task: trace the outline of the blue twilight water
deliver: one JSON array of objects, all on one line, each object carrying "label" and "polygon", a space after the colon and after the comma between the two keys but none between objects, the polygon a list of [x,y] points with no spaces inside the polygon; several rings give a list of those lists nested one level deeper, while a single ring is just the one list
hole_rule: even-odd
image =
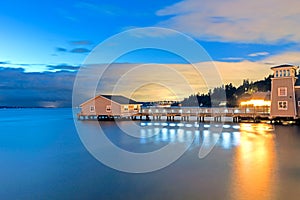
[{"label": "blue twilight water", "polygon": [[[194,134],[195,138],[194,142],[188,151],[179,159],[169,166],[158,171],[144,174],[132,174],[120,172],[105,166],[90,155],[81,142],[74,126],[71,109],[1,109],[0,117],[0,199],[237,199],[299,199],[300,193],[300,126],[274,126],[266,124],[225,124],[220,139],[210,154],[203,159],[198,158],[199,147],[210,141],[205,139],[213,136],[208,130],[209,124],[196,124],[192,122],[163,124],[163,128],[159,128],[159,122],[137,122],[142,128],[138,131],[142,135],[158,130],[158,134],[148,138],[133,138],[123,133],[114,122],[101,122],[101,126],[111,141],[118,146],[124,149],[135,152],[146,152],[158,149],[170,142],[182,142],[188,138],[190,134]],[[99,126],[98,122],[87,122],[79,122],[88,129]],[[131,126],[129,120],[121,122],[124,127]]]}]

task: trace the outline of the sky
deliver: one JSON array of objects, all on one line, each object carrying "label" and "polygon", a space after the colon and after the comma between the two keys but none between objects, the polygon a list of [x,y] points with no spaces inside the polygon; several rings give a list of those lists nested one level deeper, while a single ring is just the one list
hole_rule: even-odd
[{"label": "sky", "polygon": [[[179,100],[193,92],[205,92],[210,86],[205,85],[205,77],[196,73],[190,64],[197,64],[200,70],[211,62],[216,68],[224,84],[231,82],[235,85],[241,84],[243,79],[256,80],[262,79],[272,73],[269,67],[286,63],[300,65],[300,2],[296,0],[256,0],[252,1],[240,0],[171,0],[157,1],[135,0],[124,1],[118,0],[88,0],[42,1],[2,0],[0,4],[0,72],[0,106],[32,106],[63,107],[71,105],[73,83],[80,67],[88,67],[86,62],[97,47],[115,35],[136,28],[153,27],[168,28],[179,32],[196,41],[208,54],[205,59],[192,50],[188,52],[193,56],[192,63],[173,53],[154,49],[145,49],[129,52],[115,60],[115,64],[106,75],[98,87],[98,92],[107,93],[112,91],[113,86],[120,84],[120,78],[136,65],[129,65],[138,63],[144,67],[134,71],[125,84],[114,90],[124,95],[134,97],[138,100],[161,100],[168,99]],[[169,41],[170,45],[179,43],[178,38],[170,36],[159,30],[150,36]],[[112,52],[131,44],[123,40],[122,44],[112,45],[108,50]],[[178,74],[191,86],[191,90],[185,89],[183,85],[178,83]],[[153,79],[155,73],[167,76],[168,80],[160,84],[157,78]],[[104,54],[99,56],[97,62],[99,68],[103,68],[103,64],[107,62]],[[142,34],[135,37],[141,40],[150,35]],[[170,69],[175,70],[177,75],[166,72]],[[167,66],[163,74],[160,70],[162,65]],[[142,76],[145,82],[133,79]],[[86,94],[82,99],[89,98],[90,94]]]}]

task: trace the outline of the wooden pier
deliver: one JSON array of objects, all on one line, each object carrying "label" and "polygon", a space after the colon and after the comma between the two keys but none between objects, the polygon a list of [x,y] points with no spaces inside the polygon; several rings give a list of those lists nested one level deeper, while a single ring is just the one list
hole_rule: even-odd
[{"label": "wooden pier", "polygon": [[222,107],[214,108],[206,108],[184,107],[175,107],[167,108],[153,107],[151,108],[143,108],[137,112],[131,112],[115,115],[114,116],[113,112],[109,115],[102,115],[98,114],[92,115],[82,115],[80,112],[78,115],[78,120],[113,120],[118,119],[147,120],[163,120],[172,121],[176,120],[187,121],[197,121],[202,122],[209,121],[213,121],[217,122],[226,121],[238,122],[247,120],[248,121],[259,122],[262,120],[269,120],[269,109],[242,108],[226,108]]}]

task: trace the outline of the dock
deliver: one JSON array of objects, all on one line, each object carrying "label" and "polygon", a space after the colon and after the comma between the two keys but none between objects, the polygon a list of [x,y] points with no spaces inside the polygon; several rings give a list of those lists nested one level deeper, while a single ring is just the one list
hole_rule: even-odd
[{"label": "dock", "polygon": [[218,107],[214,108],[190,107],[173,107],[167,108],[154,107],[150,108],[143,108],[137,112],[131,112],[113,115],[113,111],[111,114],[100,115],[102,114],[84,115],[79,112],[77,116],[79,120],[100,120],[98,121],[107,120],[113,120],[117,119],[124,120],[128,119],[135,120],[161,120],[172,121],[176,120],[185,121],[196,121],[200,122],[215,121],[215,122],[230,121],[234,122],[247,121],[259,122],[263,120],[269,120],[270,114],[269,109],[265,109],[245,108],[234,108]]}]

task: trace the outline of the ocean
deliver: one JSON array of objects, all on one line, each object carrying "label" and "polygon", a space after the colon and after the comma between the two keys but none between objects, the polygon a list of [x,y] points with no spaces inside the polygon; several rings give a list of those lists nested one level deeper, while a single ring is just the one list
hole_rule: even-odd
[{"label": "ocean", "polygon": [[[105,121],[101,122],[93,121],[82,121],[76,122],[77,130],[73,118],[72,109],[65,108],[57,109],[27,108],[29,109],[0,109],[0,199],[235,199],[299,199],[300,193],[300,126],[292,125],[280,125],[245,123],[228,123],[222,124],[222,131],[218,134],[211,131],[210,127],[214,124],[189,122],[125,121]],[[111,146],[98,140],[90,144],[84,139],[103,134],[114,146],[127,152],[132,152],[139,155],[151,152],[158,152],[169,144],[173,147],[186,147],[182,155],[177,159],[156,170],[152,166],[156,163],[150,159],[140,166],[134,160],[129,166],[133,173],[115,170],[124,167],[122,161],[128,159],[111,153]],[[199,149],[213,147],[205,156],[199,158]],[[105,159],[118,163],[101,162],[98,156],[106,155]],[[169,159],[174,154],[168,153],[161,161]],[[147,168],[148,173],[138,173],[140,168]],[[92,154],[93,148],[100,151],[99,155]],[[77,132],[83,127],[85,131]],[[102,132],[96,132],[101,127]],[[187,147],[186,142],[191,142]]]}]

